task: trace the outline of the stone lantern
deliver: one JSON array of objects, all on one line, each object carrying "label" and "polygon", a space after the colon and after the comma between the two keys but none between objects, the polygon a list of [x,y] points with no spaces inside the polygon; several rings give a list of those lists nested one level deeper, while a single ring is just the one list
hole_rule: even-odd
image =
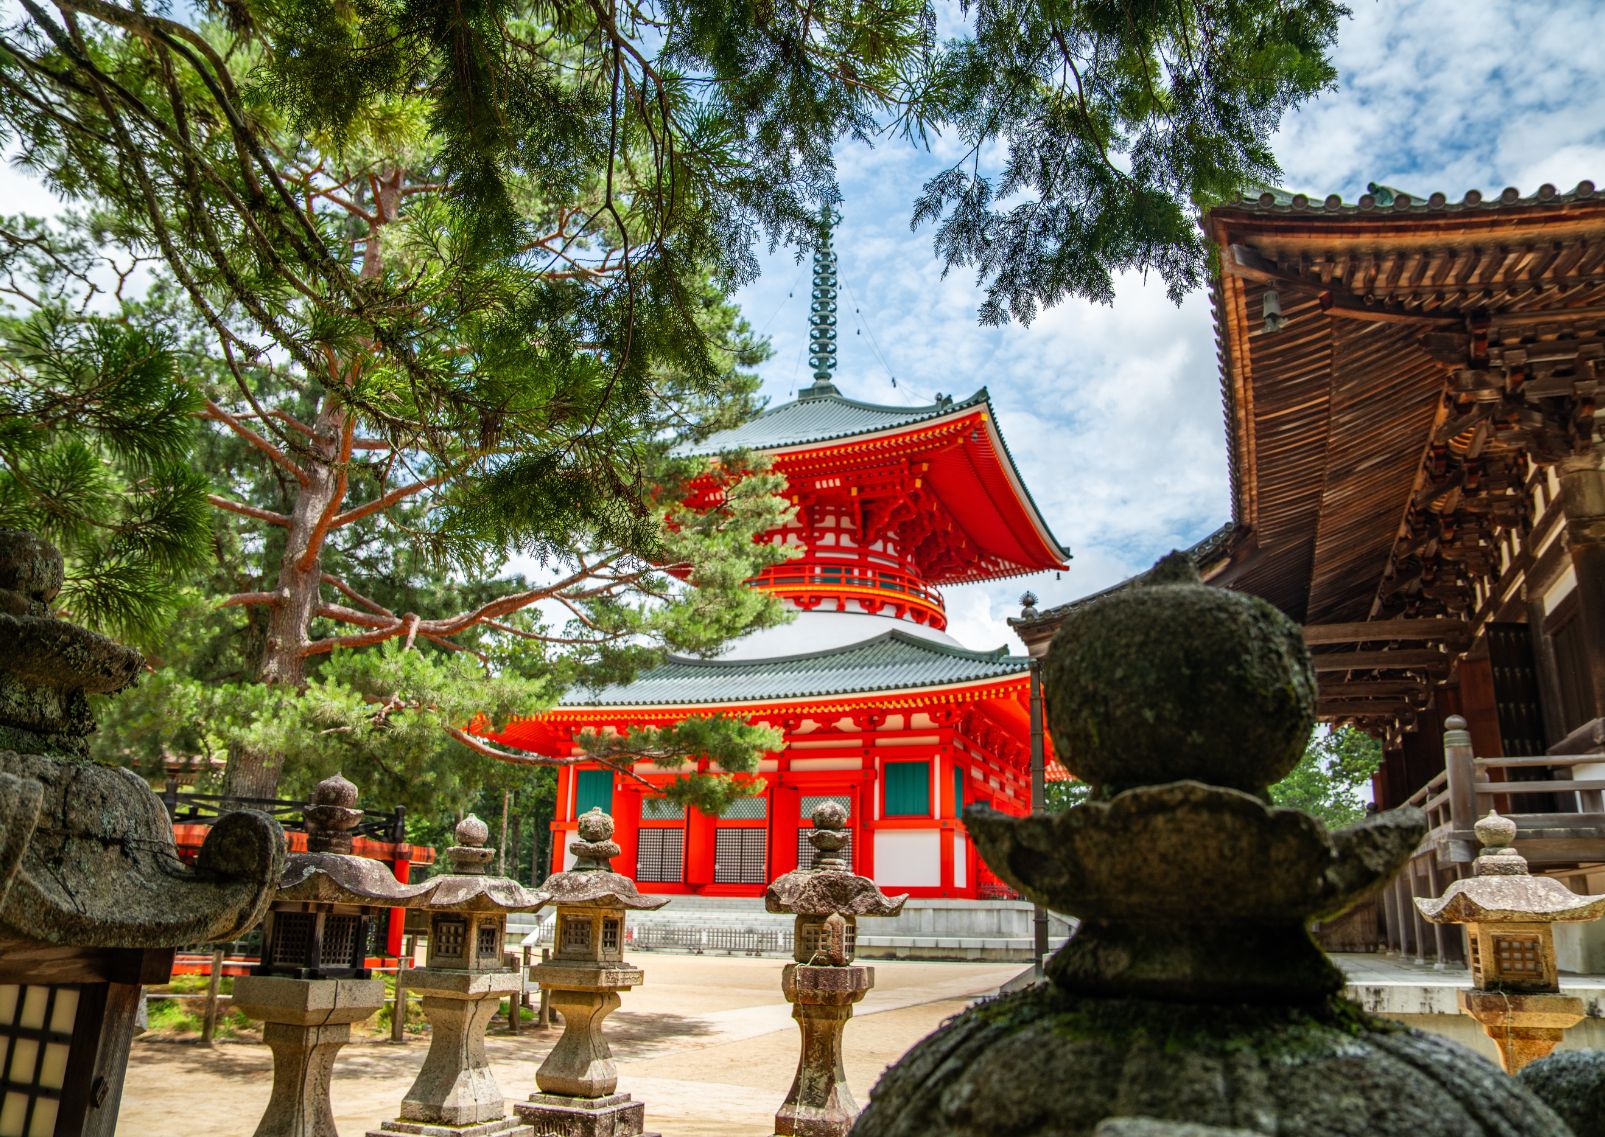
[{"label": "stone lantern", "polygon": [[176,946],[235,940],[262,918],[284,863],[284,836],[277,822],[253,810],[227,814],[212,827],[191,869],[180,861],[167,814],[158,797],[133,772],[91,764],[86,740],[95,727],[86,695],[118,692],[136,679],[143,662],[139,652],[53,616],[49,606],[63,583],[63,561],[56,549],[30,533],[0,529],[0,930],[0,1134],[112,1137],[143,984],[167,982]]},{"label": "stone lantern", "polygon": [[1605,896],[1580,896],[1552,878],[1530,876],[1526,860],[1511,846],[1517,835],[1516,823],[1491,811],[1473,827],[1483,847],[1473,865],[1473,877],[1454,882],[1441,898],[1414,901],[1424,917],[1434,923],[1465,924],[1474,989],[1459,991],[1460,1008],[1479,1022],[1498,1047],[1504,1069],[1513,1075],[1528,1063],[1548,1055],[1560,1041],[1565,1030],[1581,1021],[1586,1011],[1582,998],[1560,994],[1553,936],[1553,923],[1591,921],[1605,913]]},{"label": "stone lantern", "polygon": [[428,885],[402,885],[382,862],[352,854],[353,831],[360,822],[356,787],[338,774],[318,784],[304,813],[308,852],[288,857],[281,883],[264,924],[261,963],[234,983],[233,1006],[247,1017],[264,1021],[263,1038],[274,1055],[274,1083],[269,1103],[255,1137],[337,1137],[329,1096],[330,1075],[337,1053],[350,1039],[351,1024],[367,1019],[384,1005],[384,981],[372,977],[364,964],[375,920],[393,907],[407,907]]},{"label": "stone lantern", "polygon": [[1009,817],[977,805],[965,810],[966,829],[989,866],[1030,900],[1079,919],[1075,933],[1045,967],[1046,981],[971,1007],[921,1041],[883,1075],[853,1130],[853,1137],[1171,1137],[1259,1133],[1330,1137],[1568,1137],[1553,1110],[1491,1064],[1443,1039],[1371,1016],[1343,996],[1344,978],[1308,933],[1312,921],[1336,916],[1384,886],[1412,854],[1427,829],[1420,811],[1396,809],[1335,831],[1302,811],[1272,806],[1267,790],[1299,763],[1314,721],[1316,678],[1300,627],[1265,600],[1202,584],[1189,557],[1172,553],[1143,581],[1071,609],[1043,660],[1046,711],[1057,755],[1092,789],[1087,801],[1056,814]]},{"label": "stone lantern", "polygon": [[801,1054],[791,1090],[776,1115],[775,1132],[782,1137],[846,1137],[858,1111],[847,1084],[843,1060],[842,1035],[853,1008],[874,985],[874,968],[854,964],[857,918],[896,916],[908,896],[886,897],[870,878],[850,872],[840,854],[847,841],[845,809],[831,800],[814,808],[809,839],[818,854],[814,869],[800,869],[781,876],[766,889],[765,900],[767,911],[795,914],[794,961],[785,967],[781,986],[801,1030]]},{"label": "stone lantern", "polygon": [[557,907],[552,958],[529,969],[564,1021],[564,1032],[537,1072],[538,1093],[514,1107],[517,1115],[543,1137],[639,1137],[643,1133],[644,1105],[617,1091],[617,1071],[601,1029],[604,1018],[620,1006],[619,992],[641,984],[644,973],[623,961],[626,913],[630,910],[655,910],[668,903],[668,898],[642,896],[628,877],[611,871],[610,861],[621,852],[612,838],[615,826],[611,817],[595,808],[578,818],[578,840],[569,845],[577,860],[571,870],[552,875],[541,886]]},{"label": "stone lantern", "polygon": [[431,1028],[430,1049],[414,1084],[403,1099],[399,1118],[368,1137],[483,1137],[530,1134],[528,1126],[506,1116],[506,1103],[485,1054],[485,1031],[503,996],[516,996],[520,987],[518,970],[506,967],[503,951],[507,912],[538,910],[550,897],[505,878],[486,875],[495,850],[485,847],[489,832],[484,822],[471,814],[456,826],[457,845],[446,852],[455,872],[424,881],[425,892],[413,901],[414,910],[427,915],[428,953],[426,967],[408,969],[399,977],[406,989],[420,996]]}]

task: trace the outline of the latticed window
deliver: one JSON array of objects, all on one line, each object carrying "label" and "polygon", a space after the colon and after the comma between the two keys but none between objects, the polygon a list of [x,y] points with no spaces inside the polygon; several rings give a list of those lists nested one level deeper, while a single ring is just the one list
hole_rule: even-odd
[{"label": "latticed window", "polygon": [[304,967],[308,966],[310,961],[310,949],[315,929],[316,917],[313,912],[275,912],[273,919],[272,954],[271,964]]},{"label": "latticed window", "polygon": [[622,921],[616,918],[604,918],[602,928],[602,947],[604,951],[611,952],[618,951],[620,947],[620,935]]},{"label": "latticed window", "polygon": [[811,819],[813,811],[819,805],[826,802],[835,802],[845,810],[848,816],[852,817],[852,795],[803,795],[801,799],[801,810],[800,817],[805,820]]},{"label": "latticed window", "polygon": [[676,827],[656,829],[643,828],[638,833],[638,844],[636,880],[644,882],[682,882],[684,872],[684,830]]},{"label": "latticed window", "polygon": [[714,881],[720,883],[764,883],[766,879],[766,858],[767,832],[760,828],[721,828],[716,834]]},{"label": "latticed window", "polygon": [[642,801],[641,818],[645,821],[683,820],[686,815],[685,805],[660,797],[644,797]]},{"label": "latticed window", "polygon": [[[363,961],[359,957],[359,935],[362,930],[362,919],[355,915],[331,915],[326,916],[322,949],[322,965],[326,967],[343,966],[361,967]],[[365,948],[367,943],[362,943],[360,947]]]},{"label": "latticed window", "polygon": [[484,924],[479,927],[477,935],[477,956],[481,959],[495,959],[499,951],[499,939],[498,928],[493,924]]},{"label": "latticed window", "polygon": [[[828,955],[830,932],[828,925],[821,923],[810,923],[803,926],[800,930],[802,952],[808,958],[824,955]],[[849,925],[844,929],[845,937],[844,951],[850,958],[856,951],[856,926]]]},{"label": "latticed window", "polygon": [[1519,934],[1497,934],[1492,937],[1499,978],[1529,979],[1537,980],[1543,977],[1543,959],[1539,936]]},{"label": "latticed window", "polygon": [[561,936],[561,950],[568,952],[590,952],[592,939],[592,925],[590,919],[570,919],[564,921]]},{"label": "latticed window", "polygon": [[462,918],[441,916],[435,919],[433,929],[436,938],[435,953],[441,956],[461,959],[466,958],[467,921]]},{"label": "latticed window", "polygon": [[70,985],[48,986],[0,985],[0,1134],[4,1137],[50,1137],[54,1134],[63,1091],[69,1073],[68,1060],[80,999],[80,988]]},{"label": "latticed window", "polygon": [[768,802],[766,797],[747,797],[734,800],[728,805],[720,816],[722,820],[732,821],[747,820],[765,820],[768,814],[767,808]]},{"label": "latticed window", "polygon": [[[808,839],[811,829],[804,828],[798,831],[798,868],[807,869],[813,868],[818,855]],[[851,830],[842,830],[847,837],[847,841],[840,853],[841,860],[850,871],[853,867],[853,836]]]}]

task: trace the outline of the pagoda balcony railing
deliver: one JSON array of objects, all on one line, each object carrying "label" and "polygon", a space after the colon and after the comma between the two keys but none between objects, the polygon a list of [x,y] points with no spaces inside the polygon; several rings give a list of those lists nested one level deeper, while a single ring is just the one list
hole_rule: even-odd
[{"label": "pagoda balcony railing", "polygon": [[750,581],[752,585],[796,601],[820,600],[830,598],[856,600],[871,612],[888,603],[919,621],[940,629],[946,626],[945,607],[940,593],[911,573],[888,567],[809,561],[787,563],[767,568]]}]

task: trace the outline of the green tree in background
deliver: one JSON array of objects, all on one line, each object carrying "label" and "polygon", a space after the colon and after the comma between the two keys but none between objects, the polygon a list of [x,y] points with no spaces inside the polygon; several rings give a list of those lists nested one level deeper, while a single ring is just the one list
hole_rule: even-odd
[{"label": "green tree in background", "polygon": [[1272,786],[1270,791],[1273,803],[1279,806],[1300,809],[1317,816],[1332,829],[1353,824],[1363,816],[1365,799],[1360,792],[1381,764],[1381,743],[1351,726],[1332,729],[1318,726],[1299,764],[1280,782]]},{"label": "green tree in background", "polygon": [[[926,188],[914,220],[934,222],[945,262],[973,267],[990,289],[982,319],[1024,318],[1068,295],[1108,300],[1114,272],[1155,269],[1176,294],[1200,281],[1205,260],[1192,212],[1275,173],[1266,143],[1282,111],[1331,82],[1326,52],[1343,8],[1323,0],[1171,0],[1163,4],[971,5],[955,39],[937,44],[935,6],[920,0],[750,5],[710,0],[453,3],[446,0],[234,0],[196,5],[185,19],[110,0],[21,0],[23,18],[0,32],[0,138],[59,195],[96,210],[62,234],[65,249],[95,242],[162,265],[153,293],[104,316],[168,335],[189,389],[201,398],[213,506],[231,518],[213,533],[214,575],[197,586],[200,602],[221,598],[236,619],[171,638],[193,687],[174,686],[150,722],[189,722],[199,746],[226,749],[230,792],[269,796],[285,775],[358,759],[410,794],[442,774],[438,739],[489,760],[524,761],[463,730],[474,707],[488,726],[549,703],[568,682],[626,674],[666,646],[698,651],[779,617],[774,604],[741,583],[780,552],[750,539],[778,519],[773,479],[737,456],[719,470],[719,507],[695,516],[676,506],[697,471],[670,458],[673,445],[750,414],[756,347],[722,300],[753,273],[756,238],[810,245],[820,207],[836,201],[831,148],[843,138],[956,130],[971,154]],[[769,737],[737,723],[699,723],[594,745],[616,768],[713,752],[748,770]],[[495,580],[512,556],[542,566],[529,580]],[[145,460],[107,448],[104,467]],[[1002,170],[983,172],[980,155],[1007,154]],[[729,793],[690,779],[683,793]]]}]

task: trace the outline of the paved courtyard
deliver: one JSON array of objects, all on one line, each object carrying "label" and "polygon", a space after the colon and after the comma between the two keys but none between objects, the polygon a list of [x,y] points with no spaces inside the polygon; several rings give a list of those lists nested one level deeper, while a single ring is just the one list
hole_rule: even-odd
[{"label": "paved courtyard", "polygon": [[[669,1137],[763,1137],[790,1084],[798,1052],[798,1032],[778,988],[782,960],[643,954],[632,959],[646,970],[646,985],[624,995],[624,1008],[609,1018],[607,1028],[620,1072],[620,1088],[647,1103],[647,1127]],[[130,1063],[118,1131],[119,1137],[150,1137],[181,1132],[193,1137],[250,1137],[269,1097],[272,1057],[263,1045],[226,1041],[211,1052],[193,1044],[137,1040]],[[859,1007],[847,1034],[847,1072],[860,1105],[882,1071],[942,1021],[1019,973],[1019,964],[876,962],[877,987]],[[357,1137],[380,1121],[393,1117],[424,1056],[428,1041],[415,1037],[405,1044],[360,1041],[345,1048],[337,1065],[332,1103],[343,1137]],[[501,1088],[512,1099],[534,1091],[534,1071],[559,1034],[557,1029],[490,1038],[487,1046]]]}]

